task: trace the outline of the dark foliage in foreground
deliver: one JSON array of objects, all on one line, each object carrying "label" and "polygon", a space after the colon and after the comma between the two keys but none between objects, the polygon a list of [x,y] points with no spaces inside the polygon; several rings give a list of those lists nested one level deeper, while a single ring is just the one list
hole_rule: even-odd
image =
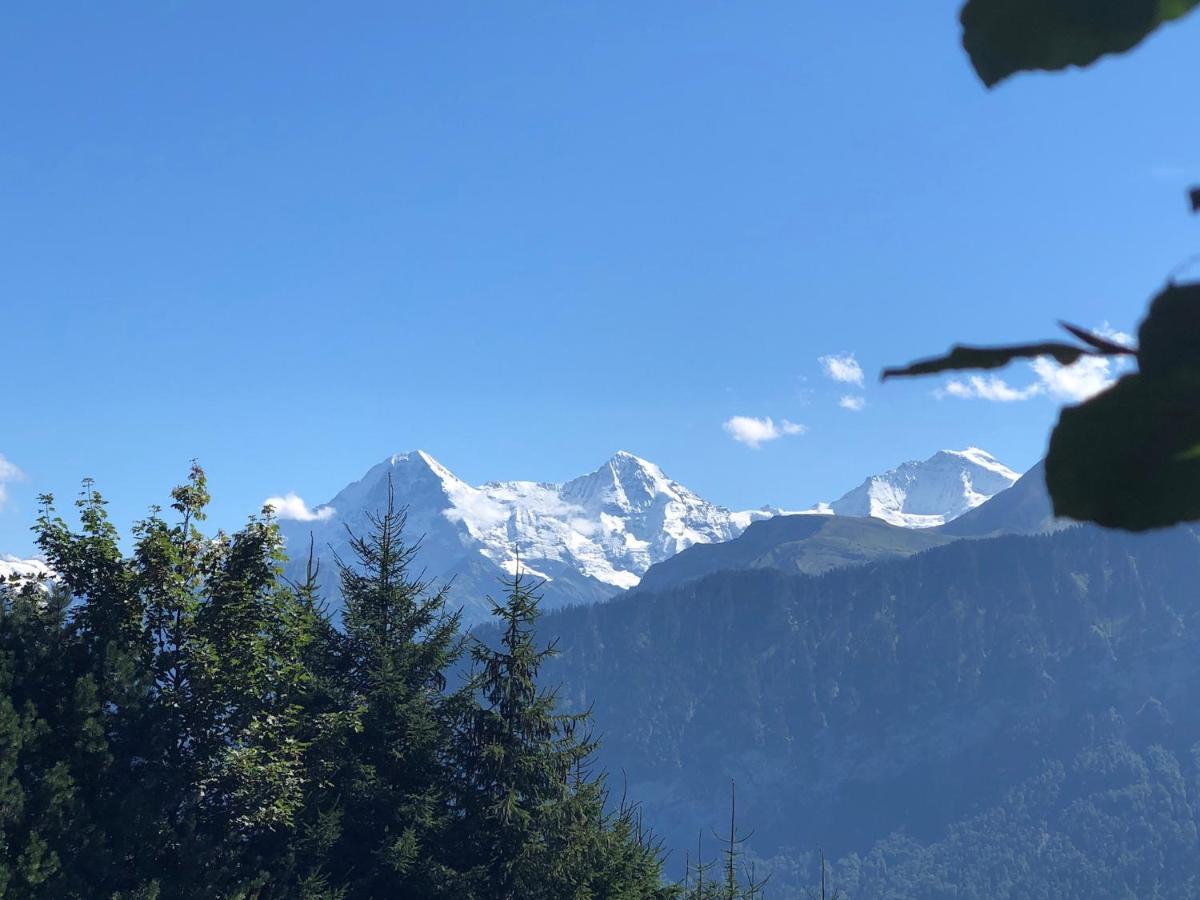
[{"label": "dark foliage in foreground", "polygon": [[404,512],[389,506],[353,544],[358,558],[341,565],[345,627],[334,628],[315,593],[316,571],[297,586],[281,580],[282,546],[270,515],[252,518],[237,534],[206,537],[198,530],[208,498],[203,472],[195,467],[187,483],[173,492],[169,518],[155,510],[134,530],[132,554],[123,554],[100,495],[85,485],[77,531],[56,515],[49,496],[35,530],[56,582],[0,582],[0,894],[6,897],[86,898],[565,898],[665,896],[657,847],[644,833],[635,810],[622,803],[611,812],[603,780],[588,774],[587,716],[559,714],[554,697],[535,686],[543,658],[530,636],[538,605],[528,581],[515,577],[495,611],[504,631],[497,647],[471,646],[472,678],[462,687],[449,684],[446,674],[467,648],[443,594],[413,574],[415,548],[403,540]]}]

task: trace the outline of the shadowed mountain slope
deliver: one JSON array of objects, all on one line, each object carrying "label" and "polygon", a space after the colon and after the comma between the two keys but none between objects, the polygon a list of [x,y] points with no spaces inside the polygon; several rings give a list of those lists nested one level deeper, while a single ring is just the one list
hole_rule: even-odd
[{"label": "shadowed mountain slope", "polygon": [[884,559],[904,557],[950,542],[951,538],[926,529],[918,530],[898,527],[877,519],[822,515],[786,515],[751,524],[742,535],[724,543],[694,546],[649,568],[635,592],[657,591],[725,570],[769,568],[792,574],[818,574],[832,569]]},{"label": "shadowed mountain slope", "polygon": [[1055,518],[1045,482],[1044,462],[1039,462],[1008,489],[995,495],[991,499],[938,529],[941,534],[958,537],[975,537],[1007,533],[1016,534],[1034,534],[1057,530],[1071,525],[1069,520]]},{"label": "shadowed mountain slope", "polygon": [[[1116,896],[1194,897],[1200,800],[1200,542],[1189,528],[1135,537],[1080,527],[1045,536],[959,541],[902,559],[801,576],[763,567],[715,574],[658,592],[641,591],[599,606],[548,614],[540,631],[559,637],[561,653],[545,674],[574,708],[593,707],[603,740],[602,762],[628,776],[630,793],[645,800],[646,817],[678,851],[694,846],[696,831],[723,821],[730,778],[738,783],[739,811],[781,889],[802,881],[813,849],[820,845],[838,857],[841,882],[863,897]],[[1048,850],[1043,857],[1029,843],[1035,834]]]}]

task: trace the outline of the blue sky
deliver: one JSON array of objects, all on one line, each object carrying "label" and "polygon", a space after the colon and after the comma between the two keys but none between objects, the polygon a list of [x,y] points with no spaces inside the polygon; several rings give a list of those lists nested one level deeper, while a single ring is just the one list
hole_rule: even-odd
[{"label": "blue sky", "polygon": [[[880,367],[942,350],[952,342],[1050,337],[1056,318],[1129,331],[1164,274],[1196,249],[1197,223],[1184,215],[1183,187],[1200,179],[1200,122],[1191,113],[1200,66],[1200,17],[1163,31],[1135,54],[1078,73],[1021,77],[989,93],[975,80],[958,45],[955,3],[675,2],[544,2],[407,4],[207,3],[8,4],[0,14],[0,317],[4,338],[0,552],[27,553],[37,493],[72,497],[83,475],[95,476],[122,525],[162,499],[196,456],[210,472],[215,524],[235,525],[267,496],[293,490],[316,504],[390,452],[424,447],[466,480],[566,478],[592,469],[619,447],[649,458],[704,496],[730,506],[803,505],[840,494],[870,472],[943,448],[980,444],[1017,469],[1038,459],[1062,395],[1056,375],[1015,367],[1003,388],[1026,399],[963,399],[941,381],[877,384]],[[734,416],[772,419],[779,438],[748,447],[722,426]],[[826,378],[820,357],[852,353],[866,375],[861,387]],[[862,397],[858,412],[838,405],[844,396]]]}]

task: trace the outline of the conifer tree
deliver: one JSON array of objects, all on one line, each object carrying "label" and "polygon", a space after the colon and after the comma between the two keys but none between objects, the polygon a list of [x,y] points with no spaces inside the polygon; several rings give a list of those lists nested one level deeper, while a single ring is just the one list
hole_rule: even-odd
[{"label": "conifer tree", "polygon": [[346,896],[346,891],[331,880],[329,859],[340,837],[343,815],[341,798],[333,789],[335,776],[345,764],[345,737],[358,728],[359,709],[340,678],[345,642],[342,635],[334,626],[319,592],[319,568],[310,538],[305,579],[290,584],[301,629],[307,636],[300,649],[305,680],[298,702],[299,735],[304,744],[303,801],[293,830],[279,833],[275,846],[265,851],[271,854],[276,886],[287,896],[303,897],[307,900],[336,900]]},{"label": "conifer tree", "polygon": [[538,648],[533,630],[539,611],[537,586],[518,569],[506,586],[503,602],[491,602],[502,629],[497,650],[478,642],[473,646],[474,686],[481,701],[467,719],[463,740],[467,850],[471,863],[471,896],[499,900],[602,897],[657,897],[671,893],[661,885],[658,847],[641,831],[635,810],[624,804],[614,813],[605,813],[607,796],[602,779],[589,778],[588,761],[597,744],[586,731],[591,714],[559,712],[555,692],[539,687],[537,679],[543,662],[556,651],[553,644]]},{"label": "conifer tree", "polygon": [[453,773],[450,768],[454,724],[463,714],[469,696],[462,690],[447,690],[447,671],[461,655],[460,614],[447,609],[446,588],[436,588],[413,569],[419,544],[405,542],[406,512],[396,506],[390,485],[386,510],[371,517],[370,533],[351,536],[353,561],[339,560],[344,614],[338,659],[340,690],[348,715],[332,745],[338,764],[329,775],[320,813],[330,845],[328,877],[357,897],[400,897],[453,896],[454,874],[447,857],[445,836],[453,818]]}]

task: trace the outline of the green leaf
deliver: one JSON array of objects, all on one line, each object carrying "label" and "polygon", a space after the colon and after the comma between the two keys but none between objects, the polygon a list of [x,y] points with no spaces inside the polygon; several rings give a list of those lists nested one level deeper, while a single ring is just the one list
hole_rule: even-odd
[{"label": "green leaf", "polygon": [[980,78],[990,87],[1017,72],[1028,70],[1057,70],[1072,66],[1085,66],[1108,54],[1124,52],[1134,47],[1163,23],[1183,16],[1196,6],[1200,0],[969,0],[962,9],[963,43]]},{"label": "green leaf", "polygon": [[885,369],[882,376],[884,380],[891,377],[907,377],[931,374],[950,370],[999,368],[1016,359],[1050,356],[1062,365],[1068,365],[1077,361],[1082,356],[1090,354],[1088,350],[1073,345],[1057,342],[1044,342],[1031,344],[990,347],[955,345],[947,355],[917,361],[905,367]]},{"label": "green leaf", "polygon": [[1140,371],[1151,377],[1172,376],[1184,372],[1200,373],[1200,283],[1170,284],[1152,300],[1147,316],[1140,326],[1138,359]]},{"label": "green leaf", "polygon": [[1168,377],[1153,377],[1140,373],[1125,376],[1113,387],[1082,404],[1064,409],[1053,433],[1046,461],[1046,479],[1056,515],[1136,532],[1200,518],[1200,380],[1184,372]]}]

